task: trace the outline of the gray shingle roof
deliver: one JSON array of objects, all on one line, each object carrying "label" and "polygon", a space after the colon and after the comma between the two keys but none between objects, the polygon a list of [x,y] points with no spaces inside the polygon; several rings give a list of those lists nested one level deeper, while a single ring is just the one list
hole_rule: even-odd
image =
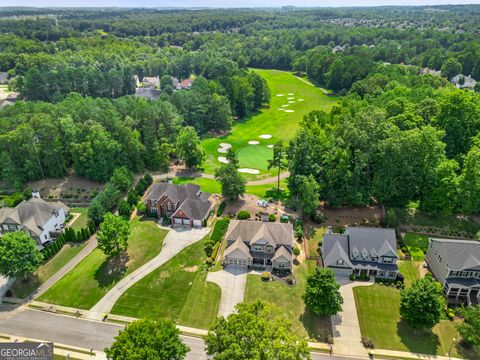
[{"label": "gray shingle roof", "polygon": [[151,100],[156,100],[160,97],[161,93],[161,90],[159,90],[152,88],[137,88],[135,94],[136,97],[142,97]]},{"label": "gray shingle roof", "polygon": [[274,246],[279,245],[283,245],[292,246],[293,242],[293,226],[288,223],[275,223],[254,221],[242,220],[231,220],[227,232],[225,236],[227,240],[234,241],[240,237],[247,243],[252,244],[263,239],[265,240]]},{"label": "gray shingle roof", "polygon": [[443,239],[431,238],[433,248],[437,246],[439,250],[443,252],[443,256],[448,267],[452,270],[462,270],[478,266],[480,266],[480,241],[466,240]]},{"label": "gray shingle roof", "polygon": [[224,256],[227,256],[233,253],[237,249],[243,253],[247,258],[252,258],[248,247],[243,240],[239,237],[237,240],[225,249]]},{"label": "gray shingle roof", "polygon": [[283,246],[280,246],[275,252],[274,257],[273,255],[272,261],[274,261],[282,257],[282,256],[290,262],[292,261],[292,253]]},{"label": "gray shingle roof", "polygon": [[375,253],[379,256],[383,256],[391,253],[396,256],[396,238],[395,231],[392,229],[360,227],[350,227],[346,229],[345,234],[349,236],[349,244],[351,249],[356,248],[361,252],[364,250],[370,254]]}]

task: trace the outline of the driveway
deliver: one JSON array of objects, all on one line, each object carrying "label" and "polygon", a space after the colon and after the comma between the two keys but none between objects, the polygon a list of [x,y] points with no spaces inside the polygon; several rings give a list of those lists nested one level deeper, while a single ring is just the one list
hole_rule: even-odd
[{"label": "driveway", "polygon": [[193,228],[165,228],[170,230],[164,240],[163,246],[159,254],[154,258],[121,280],[87,313],[86,317],[90,319],[94,319],[98,320],[102,318],[102,313],[109,313],[122,294],[126,292],[129,288],[172,258],[185,248],[199,241],[209,233],[210,228],[203,228],[199,229]]},{"label": "driveway", "polygon": [[246,268],[226,267],[223,270],[215,272],[209,272],[207,276],[207,281],[215,283],[221,287],[221,297],[219,307],[218,315],[226,317],[234,312],[236,304],[243,302],[246,284],[248,270]]},{"label": "driveway", "polygon": [[353,291],[353,288],[357,286],[368,286],[373,284],[373,282],[353,282],[344,277],[337,277],[337,281],[341,285],[340,292],[344,301],[342,311],[337,315],[332,317],[332,329],[334,340],[334,351],[336,354],[349,355],[368,355],[368,351],[363,346],[361,342],[361,335]]}]

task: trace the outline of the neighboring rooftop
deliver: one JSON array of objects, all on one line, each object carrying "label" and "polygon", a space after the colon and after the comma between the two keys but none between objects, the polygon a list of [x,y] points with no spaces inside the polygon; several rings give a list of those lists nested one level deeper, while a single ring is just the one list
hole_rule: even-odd
[{"label": "neighboring rooftop", "polygon": [[135,96],[137,97],[141,97],[146,98],[150,100],[157,100],[160,96],[161,94],[161,90],[155,89],[151,87],[141,87],[136,89]]},{"label": "neighboring rooftop", "polygon": [[480,242],[472,240],[463,240],[445,239],[431,238],[432,246],[432,251],[439,251],[443,253],[442,255],[445,260],[445,264],[452,270],[460,270],[472,268],[480,265]]},{"label": "neighboring rooftop", "polygon": [[266,222],[237,220],[231,220],[226,235],[226,239],[230,241],[235,241],[241,238],[245,243],[253,244],[263,239],[273,245],[285,245],[292,246],[293,240],[293,226],[289,223]]}]

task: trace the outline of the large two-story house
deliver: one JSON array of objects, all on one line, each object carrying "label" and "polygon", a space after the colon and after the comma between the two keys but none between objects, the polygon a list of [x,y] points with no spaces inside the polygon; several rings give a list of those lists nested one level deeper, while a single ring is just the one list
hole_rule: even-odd
[{"label": "large two-story house", "polygon": [[347,227],[343,234],[333,233],[330,227],[323,237],[322,250],[323,265],[332,269],[337,276],[364,275],[381,278],[394,279],[396,278],[398,270],[397,262],[398,258],[396,251],[396,235],[393,229],[358,227]]},{"label": "large two-story house", "polygon": [[293,227],[291,224],[242,220],[231,220],[225,237],[227,242],[227,246],[224,253],[223,265],[227,266],[231,266],[260,269],[265,270],[292,270]]},{"label": "large two-story house", "polygon": [[210,194],[205,192],[201,192],[198,185],[191,184],[177,185],[169,183],[154,183],[145,196],[145,204],[149,213],[156,215],[158,218],[167,217],[174,226],[190,226],[201,227],[208,218],[213,208],[213,204],[210,200]]},{"label": "large two-story house", "polygon": [[442,285],[448,303],[472,305],[480,303],[480,242],[476,241],[464,240],[440,239],[431,238],[425,258],[425,260],[434,276]]},{"label": "large two-story house", "polygon": [[20,231],[24,231],[30,235],[40,246],[53,239],[62,231],[69,209],[66,205],[60,202],[47,202],[40,198],[35,196],[28,200],[23,201],[14,208],[5,207],[0,209],[0,234],[4,234],[8,232]]}]

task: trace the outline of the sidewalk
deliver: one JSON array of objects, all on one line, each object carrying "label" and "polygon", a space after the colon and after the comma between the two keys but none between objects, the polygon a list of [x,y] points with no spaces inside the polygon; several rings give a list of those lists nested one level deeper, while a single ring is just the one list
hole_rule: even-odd
[{"label": "sidewalk", "polygon": [[97,247],[96,235],[93,235],[88,239],[84,248],[73,258],[58,271],[42,284],[39,287],[36,291],[27,298],[27,300],[36,299],[44,293],[55,283],[59,280],[69,272],[77,265]]},{"label": "sidewalk", "polygon": [[461,359],[452,357],[444,356],[431,355],[418,353],[389,350],[375,349],[371,351],[374,355],[389,356],[396,358],[420,359],[424,360],[428,359],[443,360],[463,360]]}]

